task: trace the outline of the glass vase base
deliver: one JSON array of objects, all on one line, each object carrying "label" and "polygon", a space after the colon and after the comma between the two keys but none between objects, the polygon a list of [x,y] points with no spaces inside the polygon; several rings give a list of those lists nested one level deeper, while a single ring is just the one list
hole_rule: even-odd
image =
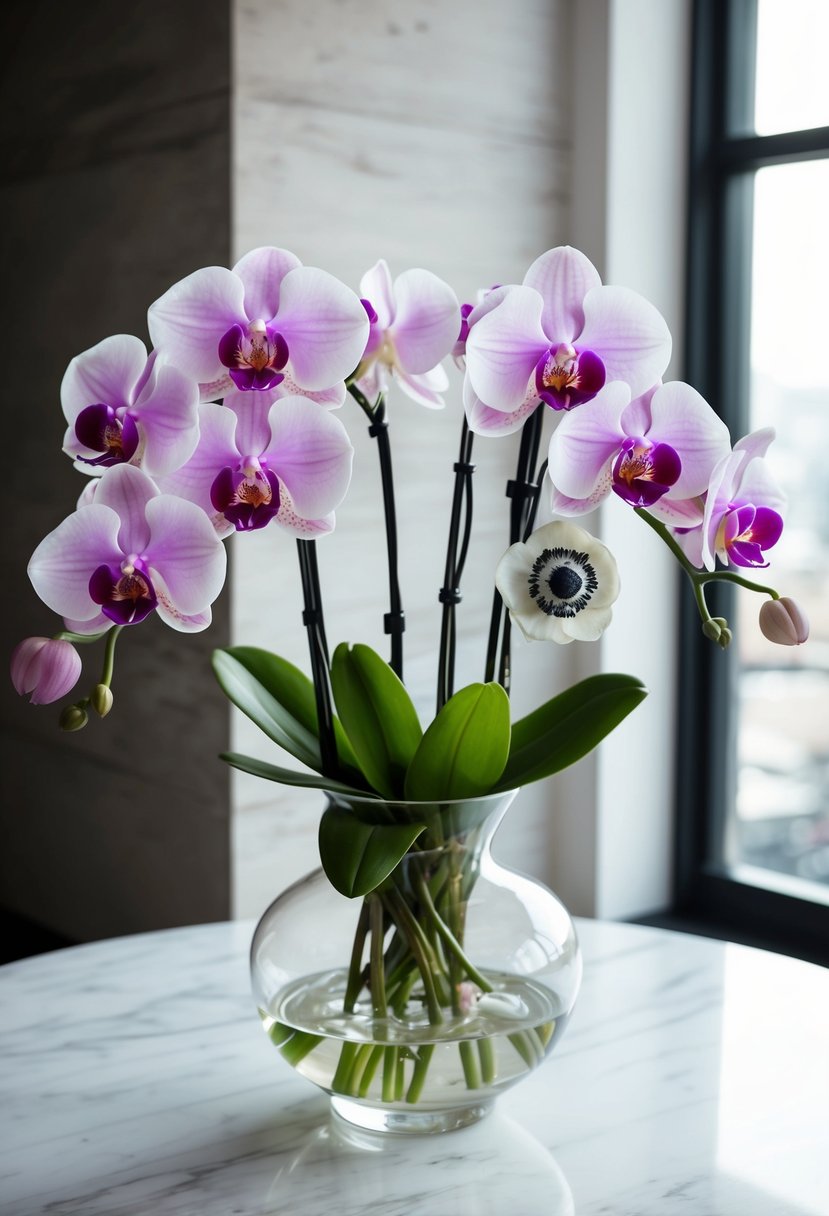
[{"label": "glass vase base", "polygon": [[471,1125],[486,1117],[494,1109],[495,1099],[483,1100],[447,1109],[420,1109],[382,1108],[339,1096],[331,1096],[331,1109],[337,1119],[364,1131],[396,1135],[429,1135],[445,1133]]}]

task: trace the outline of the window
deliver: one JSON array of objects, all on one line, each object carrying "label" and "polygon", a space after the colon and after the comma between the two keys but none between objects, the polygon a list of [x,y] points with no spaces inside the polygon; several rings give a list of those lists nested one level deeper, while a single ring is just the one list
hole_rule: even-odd
[{"label": "window", "polygon": [[805,648],[771,647],[755,627],[760,597],[718,588],[717,613],[737,621],[737,643],[724,653],[702,640],[697,619],[686,610],[681,675],[677,912],[714,923],[726,933],[829,962],[829,594],[829,380],[825,302],[829,273],[829,86],[822,55],[829,42],[829,6],[818,0],[696,0],[694,15],[689,221],[687,376],[728,422],[733,438],[770,425],[778,431],[768,462],[788,496],[787,522],[779,558],[772,549],[768,582],[808,607],[813,635]]}]

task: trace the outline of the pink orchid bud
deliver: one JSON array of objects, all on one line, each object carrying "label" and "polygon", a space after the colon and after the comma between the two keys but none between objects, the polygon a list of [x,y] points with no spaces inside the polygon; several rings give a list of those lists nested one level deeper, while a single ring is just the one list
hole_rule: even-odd
[{"label": "pink orchid bud", "polygon": [[22,641],[12,653],[10,667],[11,678],[16,691],[21,695],[31,693],[31,703],[35,705],[47,704],[58,700],[73,688],[81,675],[82,665],[80,656],[74,646],[67,641],[40,637],[30,637]]},{"label": "pink orchid bud", "polygon": [[759,619],[760,628],[765,637],[774,643],[789,646],[803,644],[809,637],[809,624],[806,615],[796,602],[786,596],[775,600],[765,601],[760,608]]}]

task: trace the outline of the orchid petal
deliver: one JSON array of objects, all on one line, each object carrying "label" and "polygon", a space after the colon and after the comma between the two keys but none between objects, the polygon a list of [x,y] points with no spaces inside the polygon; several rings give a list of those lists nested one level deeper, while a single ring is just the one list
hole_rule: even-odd
[{"label": "orchid petal", "polygon": [[345,428],[338,418],[301,397],[283,399],[272,406],[269,416],[272,438],[268,451],[268,463],[290,494],[294,510],[302,517],[311,518],[328,514],[343,500],[350,481],[353,449]]},{"label": "orchid petal", "polygon": [[493,437],[509,434],[519,430],[528,417],[539,407],[538,397],[530,396],[516,410],[508,413],[492,409],[483,403],[474,391],[467,372],[463,386],[463,402],[469,426],[473,433]]},{"label": "orchid petal", "polygon": [[162,495],[147,503],[147,519],[151,534],[147,549],[147,561],[153,580],[158,574],[166,587],[171,608],[186,616],[199,615],[216,599],[224,583],[226,568],[226,553],[205,512],[193,503],[171,495]]},{"label": "orchid petal", "polygon": [[430,409],[442,409],[446,406],[441,394],[450,386],[444,368],[439,365],[428,372],[415,375],[399,367],[393,369],[393,378],[407,396],[416,402]]},{"label": "orchid petal", "polygon": [[538,291],[544,301],[541,323],[550,345],[574,342],[584,327],[584,298],[592,288],[601,286],[601,279],[597,270],[583,253],[569,246],[563,246],[551,250],[542,255],[532,264],[524,278],[524,285]]},{"label": "orchid petal", "polygon": [[581,500],[592,497],[606,469],[608,460],[619,450],[626,437],[621,425],[621,417],[630,400],[630,393],[626,384],[616,381],[606,385],[594,399],[563,417],[551,439],[548,456],[550,477],[555,487],[569,498]]},{"label": "orchid petal", "polygon": [[[700,526],[686,531],[682,529],[675,532],[675,538],[691,564],[698,569],[707,568],[714,569],[714,561],[709,566],[703,552],[705,544],[705,537],[704,528]],[[652,513],[657,514],[656,509]]]},{"label": "orchid petal", "polygon": [[147,365],[147,351],[140,338],[122,334],[109,337],[71,360],[61,383],[61,401],[64,415],[71,424],[83,409],[92,404],[103,404],[118,408],[131,404],[133,391]]},{"label": "orchid petal", "polygon": [[661,378],[671,355],[671,337],[666,323],[655,307],[637,293],[622,287],[602,286],[589,291],[584,301],[585,324],[576,344],[578,349],[591,349],[599,355],[605,364],[608,380],[623,380],[629,385],[632,397],[636,397]]},{"label": "orchid petal", "polygon": [[172,366],[157,363],[148,382],[132,412],[141,427],[145,443],[140,465],[149,475],[160,475],[171,472],[185,464],[195,450],[199,439],[198,416],[199,393],[198,384]]},{"label": "orchid petal", "polygon": [[221,409],[231,410],[236,417],[235,437],[226,422],[221,427],[223,450],[229,454],[231,449],[227,441],[231,441],[232,445],[241,456],[261,456],[267,449],[271,439],[271,429],[269,417],[272,406],[284,396],[276,390],[266,390],[253,394],[234,390],[226,395]]},{"label": "orchid petal", "polygon": [[671,382],[657,389],[651,401],[652,425],[647,437],[651,443],[666,442],[677,451],[682,463],[680,475],[670,491],[671,498],[686,499],[701,494],[707,489],[712,471],[721,458],[729,452],[730,440],[728,428],[699,393],[689,385],[681,382]]},{"label": "orchid petal", "polygon": [[483,316],[471,330],[467,343],[467,367],[472,386],[476,394],[492,408],[508,413],[515,410],[524,403],[530,378],[540,357],[550,346],[541,327],[542,297],[532,288],[516,287],[505,296],[498,306]]},{"label": "orchid petal", "polygon": [[[337,409],[344,403],[346,396],[346,390],[345,381],[341,379],[331,387],[315,391],[304,389],[297,385],[287,370],[283,374],[283,381],[274,392],[276,397],[292,396],[301,395],[317,403],[325,409]],[[268,396],[264,392],[261,396]]]},{"label": "orchid petal", "polygon": [[60,615],[83,621],[99,615],[100,610],[89,594],[89,580],[94,571],[103,561],[118,565],[124,557],[118,543],[119,517],[112,508],[96,502],[73,513],[41,541],[31,558],[28,568],[29,577],[37,594],[47,606]]},{"label": "orchid petal", "polygon": [[212,623],[212,611],[209,606],[203,610],[196,613],[188,614],[180,610],[174,603],[164,580],[156,570],[154,574],[154,586],[157,597],[156,611],[161,620],[167,625],[177,631],[189,633],[203,631]]},{"label": "orchid petal", "polygon": [[401,274],[394,283],[396,315],[390,329],[400,364],[409,373],[422,374],[430,370],[451,352],[458,335],[460,324],[460,310],[457,298],[451,287],[436,275],[424,269],[410,269]]},{"label": "orchid petal", "polygon": [[609,495],[612,489],[612,460],[609,460],[602,471],[591,494],[587,497],[582,499],[573,498],[563,494],[554,487],[551,496],[551,509],[553,513],[567,518],[580,516],[596,509]]},{"label": "orchid petal", "polygon": [[665,495],[648,508],[649,513],[663,522],[674,528],[695,529],[702,523],[704,516],[704,499],[700,496],[678,500],[673,500],[669,495]]},{"label": "orchid petal", "polygon": [[298,515],[291,498],[285,487],[281,485],[281,492],[279,512],[274,518],[274,522],[290,534],[299,538],[311,539],[330,533],[335,528],[335,516],[333,512],[323,517],[315,519],[307,519]]},{"label": "orchid petal", "polygon": [[194,272],[173,286],[149,307],[148,318],[149,331],[154,345],[174,366],[203,384],[225,379],[225,372],[218,355],[218,344],[223,335],[236,323],[247,329],[248,321],[244,307],[244,285],[237,275],[224,267],[208,267]]},{"label": "orchid petal", "polygon": [[244,311],[250,321],[261,320],[270,321],[276,314],[279,308],[281,283],[288,273],[302,265],[301,260],[288,250],[272,247],[261,247],[248,252],[233,268],[232,272],[240,278],[244,286]]},{"label": "orchid petal", "polygon": [[335,277],[320,269],[302,266],[288,273],[282,283],[279,313],[273,324],[287,341],[290,354],[289,366],[293,379],[305,389],[316,391],[326,389],[350,374],[357,365],[364,351],[370,327],[367,315],[358,297]]},{"label": "orchid petal", "polygon": [[[149,532],[146,515],[146,507],[150,500],[158,496],[160,491],[151,478],[139,468],[124,464],[109,468],[100,480],[94,503],[110,507],[117,513],[121,522],[118,537],[118,542],[122,555],[141,554],[147,545]],[[102,557],[97,564],[104,562]]]},{"label": "orchid petal", "polygon": [[[113,623],[103,612],[98,611],[94,616],[87,620],[77,620],[64,616],[64,626],[68,631],[85,635],[94,635],[109,629]],[[97,603],[94,608],[99,609]]]},{"label": "orchid petal", "polygon": [[746,467],[740,482],[738,494],[741,501],[749,502],[760,508],[769,508],[781,514],[787,505],[787,497],[779,486],[764,460],[759,458],[752,460]]},{"label": "orchid petal", "polygon": [[[265,412],[264,442],[257,451],[240,453],[236,443],[238,417],[232,408],[205,402],[199,409],[200,437],[196,450],[187,463],[172,474],[158,480],[162,493],[180,496],[196,504],[210,515],[214,514],[210,496],[210,488],[219,471],[228,466],[235,468],[239,463],[241,455],[260,455],[270,435]],[[256,399],[252,406],[258,410]]]},{"label": "orchid petal", "polygon": [[377,324],[380,330],[387,330],[395,320],[395,305],[391,274],[386,259],[380,259],[372,268],[363,275],[360,281],[360,296],[369,300],[375,311],[377,318]]},{"label": "orchid petal", "polygon": [[483,317],[499,305],[506,296],[517,285],[500,285],[487,291],[472,309],[467,318],[467,325],[470,330]]},{"label": "orchid petal", "polygon": [[643,437],[647,435],[652,424],[651,402],[656,391],[661,387],[661,383],[657,383],[637,397],[633,398],[622,414],[621,425],[626,435],[632,437]]}]

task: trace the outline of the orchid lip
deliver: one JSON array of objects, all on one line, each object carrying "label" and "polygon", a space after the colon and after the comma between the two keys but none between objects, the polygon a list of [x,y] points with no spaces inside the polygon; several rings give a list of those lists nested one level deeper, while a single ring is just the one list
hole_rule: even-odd
[{"label": "orchid lip", "polygon": [[279,513],[281,496],[279,479],[273,472],[266,469],[258,458],[245,457],[240,466],[234,469],[226,465],[214,479],[210,491],[211,502],[215,509],[239,531],[253,531],[265,526]]},{"label": "orchid lip", "polygon": [[591,350],[578,351],[569,344],[562,343],[548,349],[537,362],[534,375],[536,390],[540,399],[553,409],[568,411],[592,399],[604,385],[606,380],[606,368],[600,357]]},{"label": "orchid lip", "polygon": [[674,448],[667,444],[653,444],[642,438],[627,438],[614,464],[612,474],[612,490],[625,501],[636,507],[649,507],[661,498],[678,480],[682,467],[681,460]]},{"label": "orchid lip", "polygon": [[144,620],[157,606],[157,596],[143,561],[134,554],[117,566],[102,564],[93,573],[89,582],[89,594],[93,601],[99,604],[104,615],[119,625],[134,624]]},{"label": "orchid lip", "polygon": [[112,407],[98,402],[82,409],[75,422],[75,435],[80,445],[102,454],[94,459],[78,455],[77,459],[92,466],[105,467],[129,462],[138,449],[140,437],[135,421],[129,411],[122,411],[121,415]]},{"label": "orchid lip", "polygon": [[264,391],[275,387],[284,380],[283,370],[287,364],[289,356],[288,346],[284,337],[270,325],[262,321],[254,321],[245,329],[239,324],[233,325],[222,337],[218,345],[218,354],[221,362],[228,370],[229,376],[238,390],[245,391],[253,390]]},{"label": "orchid lip", "polygon": [[719,531],[717,549],[724,549],[730,561],[737,565],[747,567],[765,567],[770,564],[764,560],[764,551],[774,545],[782,534],[783,520],[779,513],[771,508],[744,503],[730,505]]}]

